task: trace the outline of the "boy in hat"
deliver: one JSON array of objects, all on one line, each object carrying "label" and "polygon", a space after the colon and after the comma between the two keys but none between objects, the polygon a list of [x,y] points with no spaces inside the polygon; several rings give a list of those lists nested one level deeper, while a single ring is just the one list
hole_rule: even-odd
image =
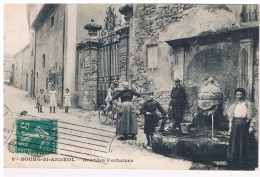
[{"label": "boy in hat", "polygon": [[147,142],[147,149],[151,149],[152,145],[152,143],[153,133],[155,132],[155,128],[158,122],[158,116],[156,112],[157,108],[163,115],[164,116],[166,116],[166,112],[165,111],[159,103],[159,102],[154,99],[154,93],[152,92],[148,93],[147,92],[147,97],[140,110],[141,114],[144,114],[145,121],[144,124],[144,133],[146,134]]}]

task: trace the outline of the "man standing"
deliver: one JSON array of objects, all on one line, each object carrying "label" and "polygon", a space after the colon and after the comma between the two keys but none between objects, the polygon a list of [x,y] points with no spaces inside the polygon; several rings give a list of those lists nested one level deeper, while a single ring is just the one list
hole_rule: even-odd
[{"label": "man standing", "polygon": [[187,103],[185,90],[184,89],[181,85],[180,82],[181,82],[177,77],[175,80],[175,87],[173,87],[171,94],[171,101],[169,107],[169,115],[170,119],[173,123],[173,130],[181,131],[181,127],[180,124],[183,118],[183,116],[186,104]]},{"label": "man standing", "polygon": [[254,132],[255,116],[257,112],[253,104],[245,99],[246,92],[243,88],[239,88],[235,90],[236,102],[232,104],[228,112],[229,120],[229,128],[230,138],[228,150],[227,155],[227,163],[231,169],[236,170],[253,170],[257,163],[257,144],[254,136]]}]

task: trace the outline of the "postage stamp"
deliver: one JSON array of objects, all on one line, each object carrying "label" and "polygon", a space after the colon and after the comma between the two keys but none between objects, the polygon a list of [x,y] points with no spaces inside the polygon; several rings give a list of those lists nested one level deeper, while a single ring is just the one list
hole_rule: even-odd
[{"label": "postage stamp", "polygon": [[16,120],[16,145],[15,152],[17,153],[44,154],[53,154],[57,153],[57,121],[53,120],[26,120],[18,119],[20,120]]}]

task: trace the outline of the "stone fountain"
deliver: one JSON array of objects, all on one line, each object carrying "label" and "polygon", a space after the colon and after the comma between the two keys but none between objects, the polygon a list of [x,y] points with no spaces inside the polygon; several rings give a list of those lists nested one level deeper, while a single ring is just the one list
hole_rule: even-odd
[{"label": "stone fountain", "polygon": [[220,123],[224,120],[223,111],[223,92],[220,86],[215,82],[214,78],[210,77],[201,85],[197,96],[197,103],[198,107],[197,111],[193,116],[190,123],[191,127],[188,132],[187,130],[180,133],[172,132],[170,131],[162,133],[157,132],[154,136],[153,151],[167,156],[176,156],[189,159],[193,161],[205,162],[220,161],[224,161],[226,157],[227,146],[228,142],[228,138],[224,134],[225,127]]}]

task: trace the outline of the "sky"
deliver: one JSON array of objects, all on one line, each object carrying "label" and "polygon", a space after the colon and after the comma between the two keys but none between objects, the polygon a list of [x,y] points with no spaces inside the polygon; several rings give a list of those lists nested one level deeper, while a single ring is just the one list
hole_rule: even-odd
[{"label": "sky", "polygon": [[3,42],[4,46],[3,45],[4,53],[11,54],[15,54],[25,47],[29,42],[29,30],[26,13],[26,4],[5,4],[3,5],[4,11],[4,17],[3,15],[4,21],[4,26],[3,30],[4,34]]}]

